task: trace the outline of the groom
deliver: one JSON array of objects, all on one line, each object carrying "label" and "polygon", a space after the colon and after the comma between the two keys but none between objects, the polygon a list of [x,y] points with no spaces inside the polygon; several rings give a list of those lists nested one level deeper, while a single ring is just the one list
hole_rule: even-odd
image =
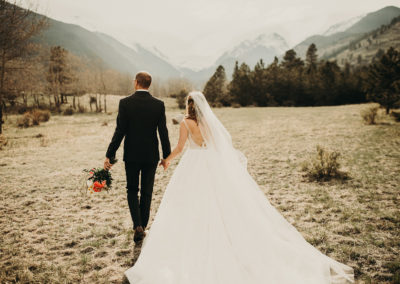
[{"label": "groom", "polygon": [[[135,233],[134,238],[135,243],[141,241],[145,236],[145,229],[148,223],[154,182],[154,178],[159,158],[159,148],[157,134],[157,129],[161,141],[163,156],[164,160],[171,152],[166,123],[165,107],[163,102],[153,97],[148,90],[152,80],[151,74],[143,71],[136,74],[134,83],[136,92],[129,96],[120,100],[115,132],[109,145],[104,164],[104,169],[110,169],[112,165],[110,161],[114,161],[116,152],[120,145],[123,138],[125,137],[123,159],[125,163],[125,167],[127,183],[127,195],[128,203]],[[139,175],[140,177],[140,201],[138,197],[139,187]],[[164,166],[163,158],[160,163]]]}]

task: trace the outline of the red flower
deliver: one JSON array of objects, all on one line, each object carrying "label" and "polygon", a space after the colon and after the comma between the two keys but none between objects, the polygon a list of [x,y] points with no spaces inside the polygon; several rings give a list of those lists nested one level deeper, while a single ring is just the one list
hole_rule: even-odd
[{"label": "red flower", "polygon": [[103,187],[105,186],[106,182],[107,181],[102,181],[102,183],[100,183],[97,181],[95,181],[93,185],[93,190],[96,192],[100,192]]}]

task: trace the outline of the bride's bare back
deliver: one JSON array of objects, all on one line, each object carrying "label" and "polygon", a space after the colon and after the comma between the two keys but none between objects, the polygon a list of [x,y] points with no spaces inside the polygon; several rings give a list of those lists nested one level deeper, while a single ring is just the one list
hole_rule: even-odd
[{"label": "bride's bare back", "polygon": [[[175,158],[179,153],[181,153],[184,148],[186,141],[189,139],[192,148],[195,147],[201,147],[205,146],[205,141],[202,136],[200,129],[195,121],[191,119],[184,118],[180,125],[180,130],[179,139],[177,145],[168,157],[161,163],[164,164],[164,169],[168,168],[171,160]],[[193,142],[196,145],[192,145]]]},{"label": "bride's bare back", "polygon": [[184,118],[183,121],[184,126],[188,128],[189,133],[188,133],[193,141],[197,146],[202,147],[203,143],[205,142],[200,130],[199,126],[197,125],[196,121],[192,120],[193,119]]}]

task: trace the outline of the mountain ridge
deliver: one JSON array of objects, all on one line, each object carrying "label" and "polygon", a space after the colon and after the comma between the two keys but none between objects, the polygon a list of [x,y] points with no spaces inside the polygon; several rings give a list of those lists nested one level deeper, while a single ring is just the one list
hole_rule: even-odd
[{"label": "mountain ridge", "polygon": [[[276,33],[262,33],[255,37],[243,40],[221,54],[211,66],[197,70],[186,67],[180,67],[173,64],[168,60],[168,56],[164,55],[155,45],[149,48],[137,43],[127,46],[110,35],[96,31],[90,31],[76,24],[66,23],[41,15],[49,20],[49,28],[43,31],[41,37],[36,37],[35,41],[49,46],[60,45],[76,55],[91,58],[100,58],[111,68],[121,72],[133,74],[138,71],[144,69],[149,71],[156,77],[163,79],[178,77],[185,77],[191,80],[198,86],[205,83],[219,65],[223,65],[229,79],[232,73],[235,61],[244,62],[252,68],[261,58],[266,65],[273,61],[275,56],[281,58],[290,47],[282,36]],[[345,48],[351,43],[362,39],[365,34],[378,27],[383,23],[387,24],[393,18],[400,15],[400,8],[392,5],[367,14],[363,18],[362,15],[333,25],[322,35],[312,35],[292,48],[304,59],[306,51],[311,43],[316,44],[320,58],[327,59]]]},{"label": "mountain ridge", "polygon": [[367,15],[343,31],[328,35],[313,35],[307,38],[295,46],[293,48],[300,57],[305,58],[305,54],[310,44],[314,43],[318,49],[318,53],[321,58],[329,58],[330,54],[334,53],[346,46],[352,41],[356,41],[363,37],[367,33],[376,29],[383,25],[389,24],[392,19],[400,15],[400,8],[393,6],[387,6],[383,8],[373,12],[368,13]]},{"label": "mountain ridge", "polygon": [[47,46],[51,46],[60,45],[75,55],[85,57],[92,59],[100,58],[109,67],[123,73],[133,74],[140,70],[146,69],[157,77],[164,78],[181,76],[181,71],[171,64],[151,51],[138,44],[133,48],[126,45],[109,35],[98,31],[92,32],[76,24],[66,23],[38,14],[39,16],[44,17],[49,21],[48,27],[32,40],[35,42]]}]

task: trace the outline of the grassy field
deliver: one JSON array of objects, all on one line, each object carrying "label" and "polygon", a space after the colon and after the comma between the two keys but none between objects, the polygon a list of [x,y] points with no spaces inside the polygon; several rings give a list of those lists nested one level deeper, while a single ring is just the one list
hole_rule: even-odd
[{"label": "grassy field", "polygon": [[[366,105],[350,105],[335,107],[298,108],[228,108],[214,110],[232,135],[236,147],[245,153],[248,159],[248,169],[272,203],[303,235],[308,241],[326,254],[355,268],[357,283],[392,283],[395,269],[400,269],[400,124],[382,117],[377,125],[363,125],[359,113]],[[20,129],[16,127],[17,116],[8,116],[4,131],[9,143],[0,152],[0,283],[127,283],[122,273],[134,264],[140,252],[140,247],[134,248],[130,217],[126,198],[125,179],[121,148],[116,156],[121,160],[113,167],[114,187],[112,192],[88,195],[81,190],[83,169],[102,165],[106,149],[115,127],[116,108],[119,98],[110,96],[109,104],[112,114],[79,114],[71,116],[52,116],[50,121],[35,127]],[[350,180],[311,183],[304,178],[300,168],[301,163],[314,153],[317,144],[342,153],[342,169],[350,175]],[[167,172],[157,171],[151,217],[156,212],[165,188],[177,162]],[[168,100],[168,124],[172,145],[177,141],[178,129],[170,119],[180,112],[173,101]]]}]

